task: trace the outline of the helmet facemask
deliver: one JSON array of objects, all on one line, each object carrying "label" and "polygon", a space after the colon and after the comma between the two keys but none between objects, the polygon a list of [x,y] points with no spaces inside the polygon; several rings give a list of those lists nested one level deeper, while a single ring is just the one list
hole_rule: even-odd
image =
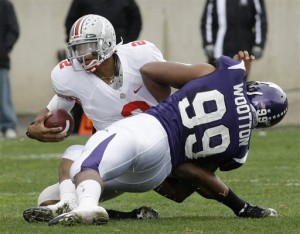
[{"label": "helmet facemask", "polygon": [[116,47],[116,39],[114,30],[111,24],[108,20],[103,17],[96,15],[88,15],[82,17],[75,22],[70,32],[70,39],[68,45],[69,56],[68,58],[72,64],[75,70],[83,70],[75,67],[73,63],[75,59],[81,64],[83,69],[89,72],[93,72],[103,61],[112,56],[115,51]]}]

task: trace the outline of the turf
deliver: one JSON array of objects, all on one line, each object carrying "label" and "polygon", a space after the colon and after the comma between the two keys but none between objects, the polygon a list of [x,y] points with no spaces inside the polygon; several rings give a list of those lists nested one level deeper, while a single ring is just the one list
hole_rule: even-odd
[{"label": "turf", "polygon": [[276,218],[258,219],[244,219],[235,217],[231,210],[219,203],[211,200],[207,200],[194,194],[182,203],[178,204],[161,197],[152,191],[139,194],[126,194],[102,204],[106,208],[110,208],[128,211],[143,205],[147,205],[159,210],[160,218],[156,220],[144,221],[127,220],[119,221],[110,220],[106,226],[87,226],[65,227],[58,226],[50,227],[46,223],[29,224],[23,219],[22,214],[23,210],[29,207],[35,206],[39,192],[45,187],[56,182],[60,155],[68,145],[85,143],[86,138],[73,136],[61,143],[42,143],[23,138],[14,140],[0,140],[0,163],[1,167],[0,180],[0,233],[159,233],[276,233],[300,233],[300,197],[300,130],[298,126],[288,128],[278,128],[264,132],[255,130],[251,142],[251,150],[246,164],[241,168],[231,172],[218,172],[219,176],[241,197],[253,204],[275,208],[280,216]]}]

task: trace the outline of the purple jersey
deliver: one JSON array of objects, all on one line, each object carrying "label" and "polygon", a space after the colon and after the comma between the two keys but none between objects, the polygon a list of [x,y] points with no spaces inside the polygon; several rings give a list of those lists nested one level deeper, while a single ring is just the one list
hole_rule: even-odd
[{"label": "purple jersey", "polygon": [[170,148],[173,168],[185,161],[189,160],[201,162],[204,158],[208,158],[215,160],[219,163],[221,170],[231,170],[240,166],[246,161],[251,136],[252,122],[254,117],[247,97],[245,79],[245,69],[243,61],[236,61],[223,55],[218,62],[218,66],[215,72],[200,78],[190,81],[183,87],[164,101],[158,105],[150,108],[147,113],[156,117],[161,123],[167,132]]}]

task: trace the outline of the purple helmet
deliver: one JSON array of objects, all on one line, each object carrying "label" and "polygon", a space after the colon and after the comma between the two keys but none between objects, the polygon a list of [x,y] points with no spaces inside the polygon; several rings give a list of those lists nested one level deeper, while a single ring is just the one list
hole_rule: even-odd
[{"label": "purple helmet", "polygon": [[257,117],[257,123],[256,128],[264,128],[273,126],[280,122],[283,118],[287,112],[288,108],[288,101],[287,96],[281,88],[277,85],[273,83],[269,82],[249,81],[251,82],[247,82],[247,95],[251,103],[255,109]]}]

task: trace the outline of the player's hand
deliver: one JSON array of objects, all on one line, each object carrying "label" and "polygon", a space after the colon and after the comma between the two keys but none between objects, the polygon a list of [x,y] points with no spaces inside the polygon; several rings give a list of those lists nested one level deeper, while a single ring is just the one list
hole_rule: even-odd
[{"label": "player's hand", "polygon": [[255,56],[254,55],[250,55],[248,51],[239,51],[238,53],[234,55],[233,59],[235,60],[239,60],[250,61],[255,60]]},{"label": "player's hand", "polygon": [[51,114],[51,112],[49,112],[44,115],[37,118],[35,122],[28,126],[27,133],[26,133],[29,138],[35,139],[42,142],[59,142],[63,140],[67,137],[67,133],[59,133],[63,130],[62,129],[61,127],[49,128],[45,127],[44,122]]},{"label": "player's hand", "polygon": [[249,72],[251,67],[251,63],[254,59],[255,61],[255,56],[251,55],[249,55],[248,51],[239,51],[238,54],[234,55],[233,59],[236,60],[243,60],[245,65],[247,75]]}]

